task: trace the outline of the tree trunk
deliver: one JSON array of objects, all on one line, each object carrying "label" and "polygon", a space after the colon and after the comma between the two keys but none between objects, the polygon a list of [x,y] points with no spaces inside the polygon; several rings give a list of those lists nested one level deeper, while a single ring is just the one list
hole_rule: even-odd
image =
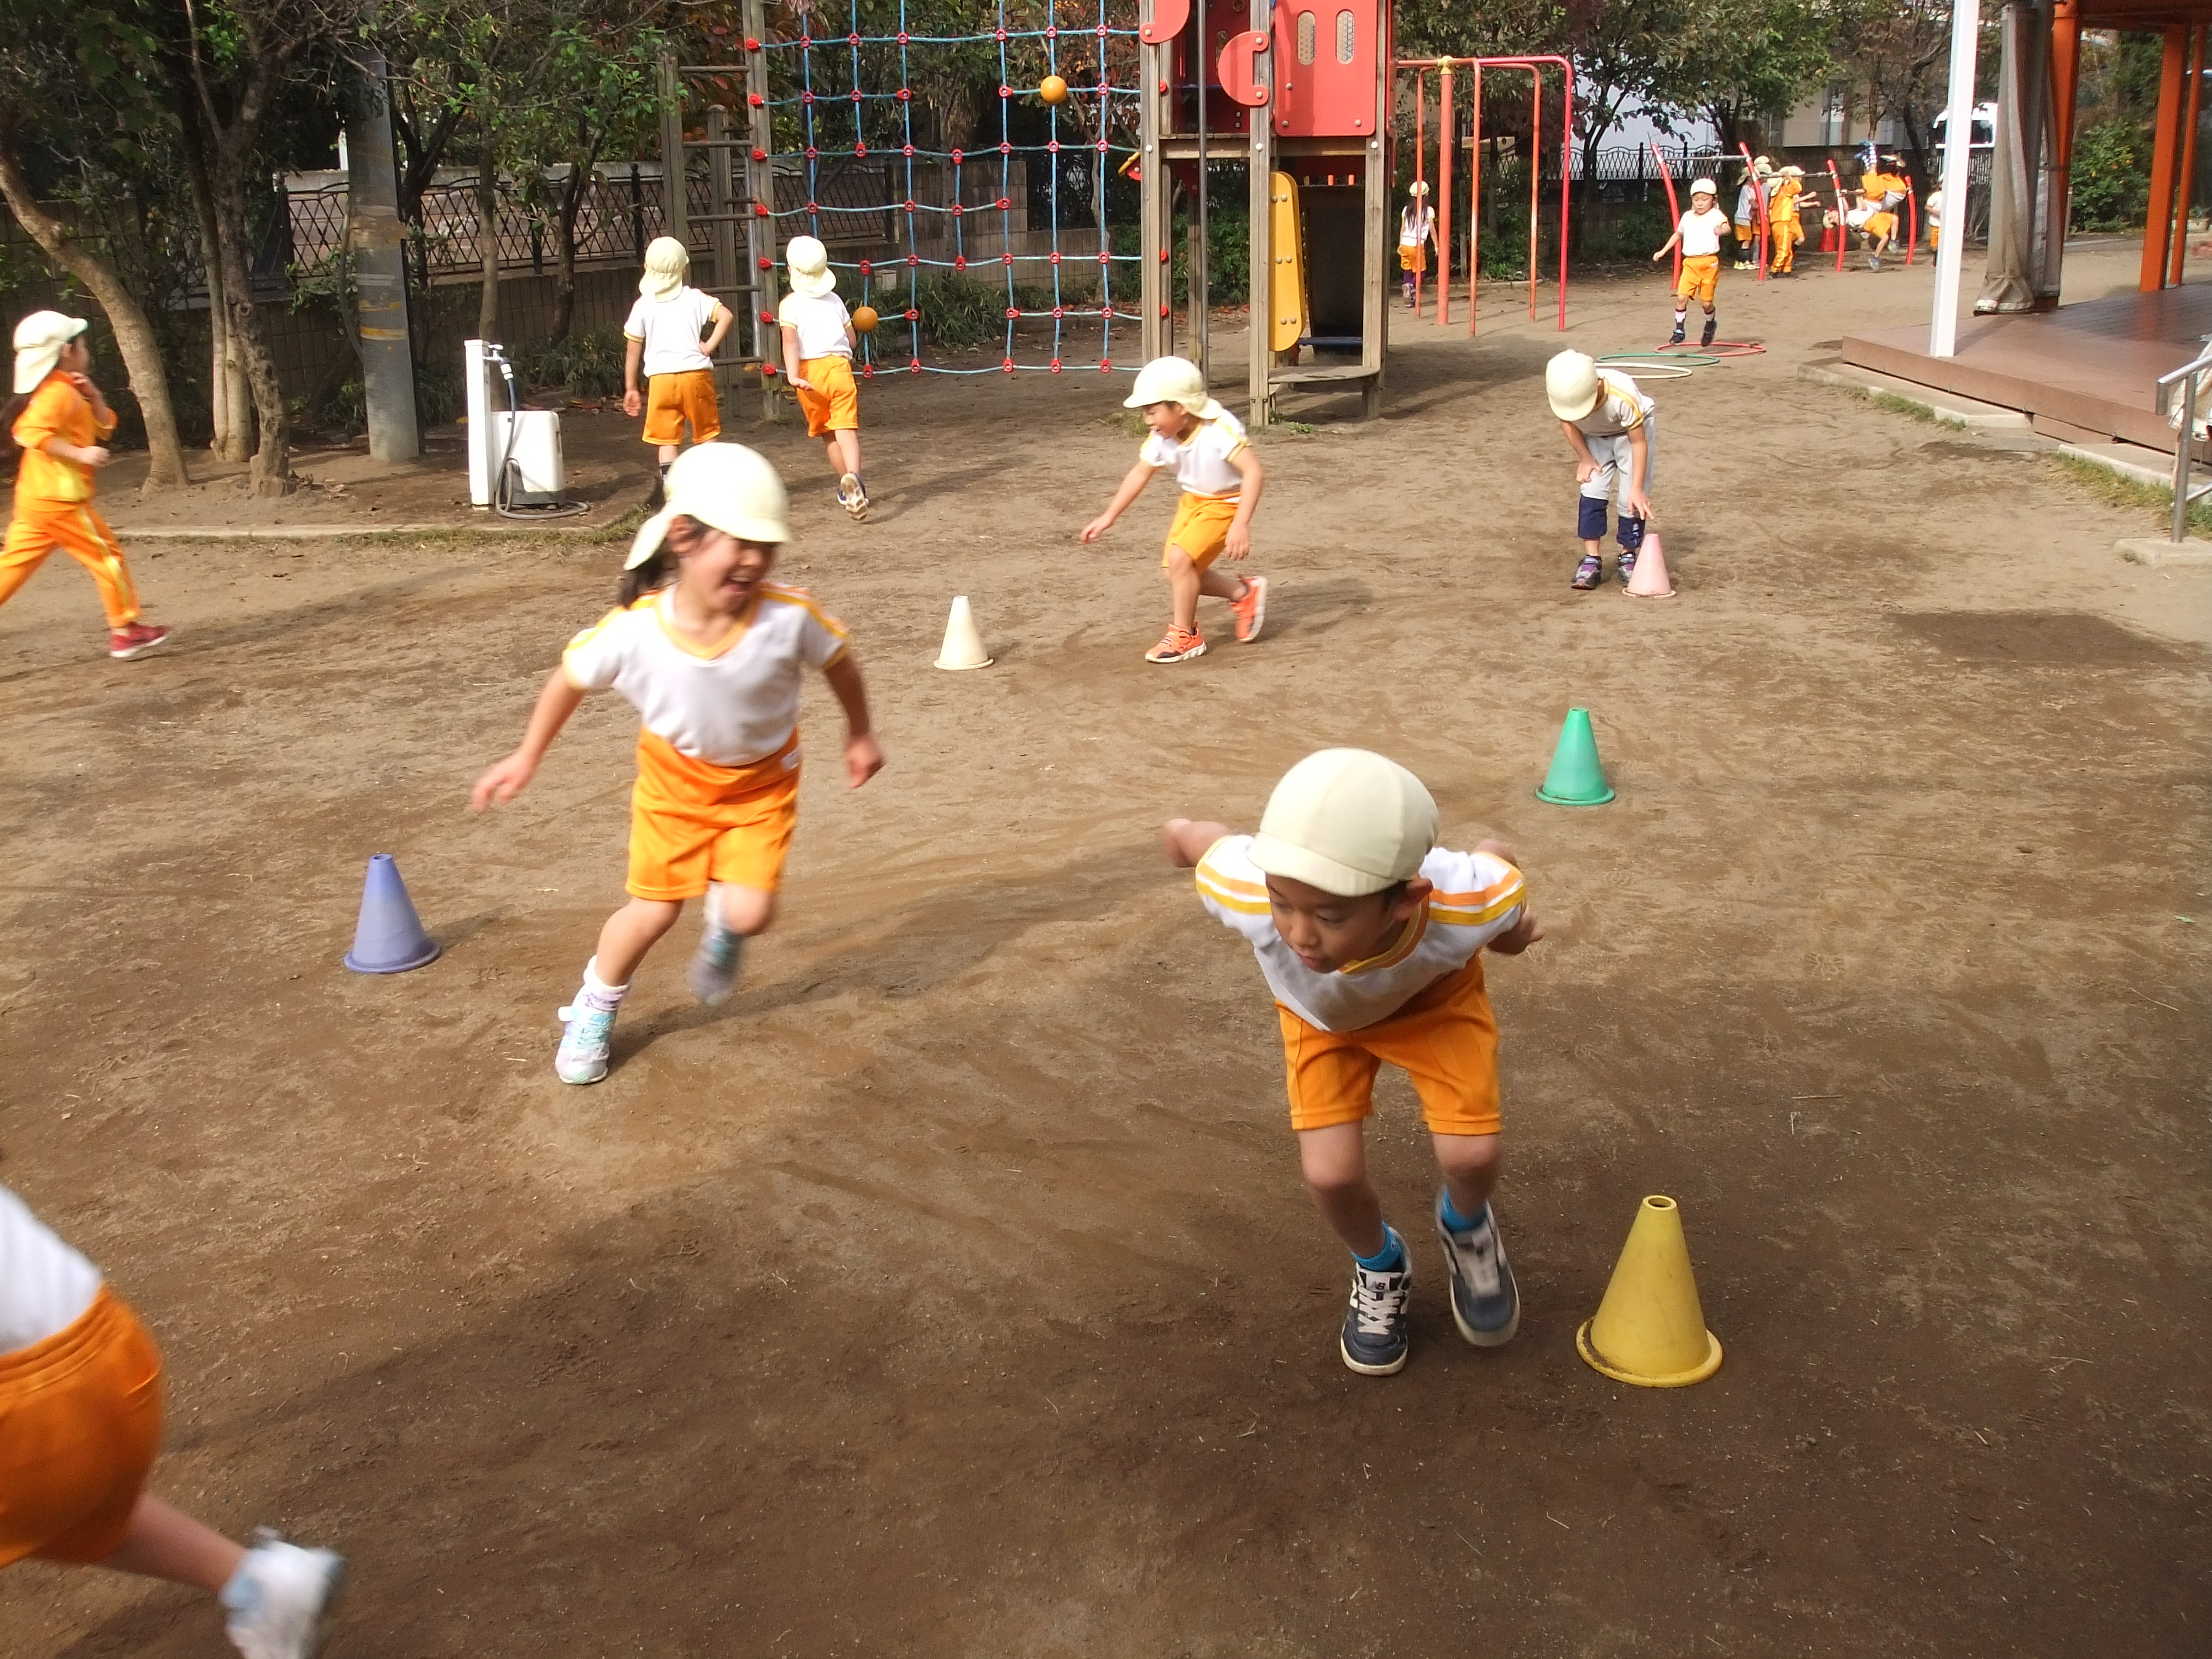
[{"label": "tree trunk", "polygon": [[166,371],[156,339],[144,310],[106,261],[71,239],[62,223],[40,208],[18,165],[10,133],[0,132],[0,188],[15,217],[50,259],[71,273],[89,290],[108,318],[144,422],[152,463],[143,488],[151,490],[184,487],[190,482],[176,426]]},{"label": "tree trunk", "polygon": [[488,123],[483,137],[483,149],[479,163],[477,194],[477,234],[481,270],[480,303],[477,337],[488,343],[498,340],[499,230],[499,205],[497,193],[498,155]]},{"label": "tree trunk", "polygon": [[263,331],[252,297],[246,176],[254,154],[253,135],[235,127],[216,139],[212,179],[226,318],[232,343],[241,361],[258,428],[258,443],[252,454],[249,489],[256,496],[277,498],[291,492],[297,483],[289,471],[289,424],[276,367]]},{"label": "tree trunk", "polygon": [[189,194],[198,228],[209,297],[210,368],[210,401],[211,421],[210,453],[222,462],[246,462],[252,451],[251,404],[243,362],[229,327],[216,210],[198,127],[188,108],[180,113],[181,147]]},{"label": "tree trunk", "polygon": [[558,243],[551,339],[565,340],[572,331],[576,251],[575,226],[580,210],[595,179],[595,167],[601,141],[595,139],[587,143],[581,162],[573,164],[557,206]]}]

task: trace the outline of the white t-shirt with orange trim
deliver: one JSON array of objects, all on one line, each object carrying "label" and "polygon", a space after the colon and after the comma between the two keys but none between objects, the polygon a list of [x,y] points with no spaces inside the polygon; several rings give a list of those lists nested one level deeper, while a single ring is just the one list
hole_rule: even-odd
[{"label": "white t-shirt with orange trim", "polygon": [[1276,1000],[1309,1024],[1328,1032],[1356,1030],[1384,1020],[1436,981],[1465,965],[1484,945],[1518,923],[1524,896],[1522,876],[1514,866],[1492,854],[1432,849],[1419,868],[1434,887],[1427,909],[1384,955],[1328,973],[1316,973],[1304,964],[1275,928],[1263,873],[1252,860],[1250,836],[1231,836],[1215,842],[1196,866],[1196,884],[1206,909],[1249,942]]},{"label": "white t-shirt with orange trim", "polygon": [[702,652],[675,631],[669,609],[673,593],[665,587],[574,635],[562,655],[562,669],[571,684],[582,691],[616,690],[637,707],[643,726],[681,753],[726,769],[749,765],[777,752],[796,730],[803,669],[826,667],[846,652],[847,630],[802,589],[763,582],[750,615],[718,647]]},{"label": "white t-shirt with orange trim", "polygon": [[0,1185],[0,1356],[28,1348],[70,1328],[91,1307],[104,1280],[91,1262],[46,1227],[10,1189]]},{"label": "white t-shirt with orange trim", "polygon": [[1201,420],[1188,439],[1180,441],[1155,432],[1148,435],[1140,451],[1140,459],[1154,468],[1174,467],[1181,487],[1187,493],[1209,497],[1234,499],[1241,496],[1243,477],[1232,461],[1249,444],[1245,429],[1235,416],[1224,411],[1215,418]]}]

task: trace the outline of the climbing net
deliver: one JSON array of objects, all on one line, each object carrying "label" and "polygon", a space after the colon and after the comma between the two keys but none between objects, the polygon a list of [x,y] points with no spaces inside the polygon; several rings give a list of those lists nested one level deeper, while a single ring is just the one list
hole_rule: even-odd
[{"label": "climbing net", "polygon": [[[878,330],[862,336],[861,374],[872,377],[878,368],[955,375],[1114,367],[1114,324],[1134,322],[1137,252],[1115,252],[1108,186],[1135,154],[1139,116],[1134,8],[1127,1],[995,0],[988,10],[974,0],[793,0],[763,41],[769,84],[750,98],[770,111],[779,188],[771,212],[778,254],[791,234],[812,234],[828,243],[844,290],[879,311]],[[925,359],[925,340],[941,332],[970,343],[995,336],[1002,348],[998,363],[961,368]],[[787,204],[783,179],[803,181],[804,197]],[[996,119],[978,94],[995,78]],[[1017,227],[1042,214],[1049,234]],[[980,14],[989,27],[951,33]]]}]

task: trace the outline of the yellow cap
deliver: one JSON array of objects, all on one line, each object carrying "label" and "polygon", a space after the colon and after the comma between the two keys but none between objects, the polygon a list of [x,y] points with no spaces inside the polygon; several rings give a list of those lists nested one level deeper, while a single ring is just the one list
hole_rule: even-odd
[{"label": "yellow cap", "polygon": [[1186,358],[1170,356],[1151,360],[1139,372],[1131,393],[1125,400],[1125,407],[1140,409],[1157,403],[1176,404],[1200,419],[1215,419],[1227,411],[1210,397],[1204,376],[1196,365]]},{"label": "yellow cap", "polygon": [[644,274],[638,285],[641,295],[656,301],[666,300],[679,289],[689,270],[689,255],[684,243],[671,236],[656,237],[647,248],[644,262]]},{"label": "yellow cap", "polygon": [[803,234],[791,238],[785,248],[792,291],[805,297],[819,297],[834,290],[836,281],[830,268],[829,256],[825,245],[815,237]]},{"label": "yellow cap", "polygon": [[1439,813],[1426,787],[1408,769],[1372,751],[1346,748],[1320,750],[1291,767],[1273,790],[1250,850],[1253,861],[1266,873],[1305,883],[1327,893],[1353,897],[1376,892],[1415,876],[1437,840]]},{"label": "yellow cap", "polygon": [[710,441],[684,452],[672,464],[665,481],[666,506],[638,529],[623,567],[628,570],[643,564],[660,549],[672,520],[680,514],[746,541],[781,544],[790,539],[787,491],[773,465],[757,452],[740,445]]},{"label": "yellow cap", "polygon": [[1596,363],[1590,356],[1578,351],[1568,350],[1557,354],[1547,363],[1546,376],[1547,396],[1555,416],[1563,421],[1578,421],[1589,416],[1596,406],[1601,390]]}]

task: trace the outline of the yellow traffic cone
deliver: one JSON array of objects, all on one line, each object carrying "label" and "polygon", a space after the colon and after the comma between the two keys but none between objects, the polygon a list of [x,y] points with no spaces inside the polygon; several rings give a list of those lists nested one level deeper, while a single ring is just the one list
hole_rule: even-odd
[{"label": "yellow traffic cone", "polygon": [[1576,1339],[1579,1353],[1590,1366],[1617,1380],[1644,1387],[1678,1387],[1700,1382],[1716,1372],[1723,1359],[1721,1343],[1705,1328],[1678,1206],[1670,1197],[1654,1195],[1643,1199],[1596,1316],[1580,1328]]},{"label": "yellow traffic cone", "polygon": [[994,659],[986,652],[967,597],[962,596],[953,599],[940,653],[934,665],[939,669],[958,671],[990,666]]}]

